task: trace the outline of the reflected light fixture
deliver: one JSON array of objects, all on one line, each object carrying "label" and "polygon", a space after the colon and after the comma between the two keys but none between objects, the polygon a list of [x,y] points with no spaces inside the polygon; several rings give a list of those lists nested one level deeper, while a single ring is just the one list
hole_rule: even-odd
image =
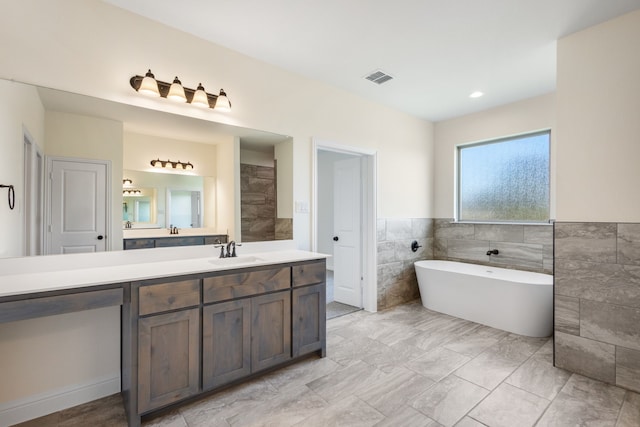
[{"label": "reflected light fixture", "polygon": [[127,190],[123,190],[123,196],[140,196],[142,195],[141,190],[135,189],[129,189]]},{"label": "reflected light fixture", "polygon": [[200,107],[208,107],[218,111],[230,111],[231,104],[225,91],[221,89],[218,95],[207,93],[201,83],[198,85],[196,90],[183,86],[177,76],[175,78],[172,83],[156,80],[154,76],[149,69],[145,76],[136,75],[130,78],[130,84],[137,92],[148,96],[161,97],[184,103],[185,102]]},{"label": "reflected light fixture", "polygon": [[124,178],[123,181],[123,185],[132,185],[132,180],[128,178]]},{"label": "reflected light fixture", "polygon": [[159,158],[150,161],[151,166],[154,167],[167,168],[178,169],[180,168],[184,170],[195,168],[190,162],[186,162],[166,160],[160,160]]}]

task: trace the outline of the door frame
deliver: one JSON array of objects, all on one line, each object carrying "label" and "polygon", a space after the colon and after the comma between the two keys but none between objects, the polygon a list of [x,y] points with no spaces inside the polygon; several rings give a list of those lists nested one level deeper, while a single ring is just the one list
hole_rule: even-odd
[{"label": "door frame", "polygon": [[362,301],[364,310],[371,312],[377,312],[377,212],[376,208],[377,204],[377,151],[365,148],[348,146],[312,137],[312,213],[311,243],[313,251],[317,251],[318,241],[318,151],[330,151],[358,156],[362,159],[361,180],[362,185],[361,234],[361,253]]},{"label": "door frame", "polygon": [[105,165],[106,169],[106,173],[105,182],[106,186],[105,191],[106,196],[105,205],[105,235],[108,240],[105,246],[105,252],[113,250],[112,223],[112,164],[110,160],[104,160],[57,156],[45,156],[45,160],[46,168],[44,176],[45,182],[45,201],[44,208],[45,212],[44,225],[44,241],[43,254],[46,255],[50,254],[51,233],[51,222],[52,214],[51,209],[52,173],[53,161],[60,161],[80,163],[89,163]]},{"label": "door frame", "polygon": [[[44,222],[44,216],[45,204],[44,206],[45,193],[44,176],[45,158],[40,148],[26,127],[23,124],[23,151],[24,179],[23,184],[24,210],[23,214],[24,220],[24,240],[23,255],[28,256],[44,254],[45,247],[44,242],[45,229]],[[34,241],[34,234],[39,237]]]}]

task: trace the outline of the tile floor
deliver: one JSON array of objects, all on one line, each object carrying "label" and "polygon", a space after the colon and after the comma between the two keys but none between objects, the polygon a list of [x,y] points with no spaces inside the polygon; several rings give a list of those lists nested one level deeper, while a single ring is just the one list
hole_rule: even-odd
[{"label": "tile floor", "polygon": [[326,319],[330,319],[352,313],[359,310],[363,309],[356,307],[350,305],[344,304],[334,301],[333,301],[326,304]]},{"label": "tile floor", "polygon": [[[382,426],[405,427],[417,426],[500,427],[555,426],[640,427],[640,395],[552,367],[552,340],[527,338],[430,311],[415,302],[374,314],[360,311],[328,321],[328,356],[323,359],[314,357],[288,367],[145,421],[143,426],[174,427],[232,426]],[[120,395],[115,395],[22,424],[21,427],[84,426],[126,426]]]}]

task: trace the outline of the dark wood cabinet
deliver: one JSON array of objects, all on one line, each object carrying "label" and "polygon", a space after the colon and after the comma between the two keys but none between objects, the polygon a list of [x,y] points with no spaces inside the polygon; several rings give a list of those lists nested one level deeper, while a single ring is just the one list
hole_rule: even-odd
[{"label": "dark wood cabinet", "polygon": [[123,239],[125,250],[161,247],[188,246],[218,244],[227,243],[228,239],[227,235],[219,234],[221,235],[184,236],[174,236],[145,238],[127,238]]},{"label": "dark wood cabinet", "polygon": [[206,391],[211,391],[290,361],[293,358],[316,352],[324,358],[326,350],[325,260],[308,262],[288,263],[133,282],[125,288],[122,315],[123,339],[122,386],[129,426],[140,426],[140,417]]},{"label": "dark wood cabinet", "polygon": [[291,308],[290,291],[284,291],[252,298],[252,371],[254,372],[283,363],[291,359]]},{"label": "dark wood cabinet", "polygon": [[124,249],[127,250],[138,249],[155,248],[155,239],[143,238],[138,239],[124,239]]},{"label": "dark wood cabinet", "polygon": [[199,309],[195,308],[168,313],[155,315],[139,319],[138,327],[138,412],[143,413],[173,403],[198,393],[200,376],[199,361],[200,346],[199,341],[200,332]]},{"label": "dark wood cabinet", "polygon": [[292,289],[292,356],[296,357],[319,350],[321,351],[321,356],[324,357],[326,352],[326,288],[324,283],[296,288]]},{"label": "dark wood cabinet", "polygon": [[203,389],[208,390],[251,374],[251,299],[242,299],[237,301],[232,301],[208,305],[203,308]]}]

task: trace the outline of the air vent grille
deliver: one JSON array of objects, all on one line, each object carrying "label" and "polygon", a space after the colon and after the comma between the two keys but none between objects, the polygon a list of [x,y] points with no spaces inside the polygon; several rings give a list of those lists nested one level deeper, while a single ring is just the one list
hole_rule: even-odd
[{"label": "air vent grille", "polygon": [[394,78],[390,75],[380,70],[378,70],[373,72],[366,76],[364,78],[368,80],[380,85],[381,84],[393,79]]}]

